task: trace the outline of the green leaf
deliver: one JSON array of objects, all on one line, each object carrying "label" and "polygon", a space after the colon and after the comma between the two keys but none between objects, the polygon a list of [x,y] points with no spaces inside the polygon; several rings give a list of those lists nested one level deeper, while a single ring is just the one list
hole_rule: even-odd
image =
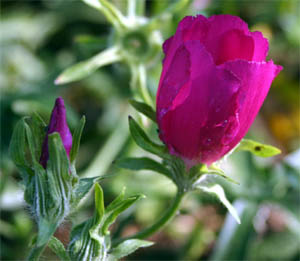
[{"label": "green leaf", "polygon": [[129,102],[137,111],[143,114],[156,123],[156,114],[152,107],[149,105],[145,103],[136,101],[137,100],[130,99]]},{"label": "green leaf", "polygon": [[261,157],[271,157],[277,155],[281,153],[281,150],[273,146],[264,144],[254,141],[247,139],[243,139],[237,147],[237,150],[242,150],[249,151],[255,155]]},{"label": "green leaf", "polygon": [[241,223],[237,212],[235,209],[227,199],[224,192],[223,188],[218,184],[215,184],[211,186],[202,185],[198,185],[197,188],[202,190],[206,192],[215,194],[218,198],[224,205],[237,222],[239,224]]},{"label": "green leaf", "polygon": [[64,84],[75,81],[80,80],[88,76],[101,67],[121,60],[121,56],[119,54],[119,48],[117,47],[112,47],[108,49],[107,49],[93,57],[85,61],[80,62],[68,68],[61,73],[55,81],[55,84],[59,85],[60,84]]},{"label": "green leaf", "polygon": [[142,158],[124,158],[116,161],[117,166],[121,168],[133,170],[139,171],[137,170],[150,170],[164,175],[170,178],[171,178],[171,174],[169,170],[164,166],[160,163],[152,159],[144,157],[140,157]]},{"label": "green leaf", "polygon": [[169,158],[169,156],[166,152],[166,150],[165,146],[159,145],[151,141],[143,130],[131,116],[129,116],[129,126],[132,137],[138,146],[139,146],[145,150],[152,153],[157,155],[163,158]]},{"label": "green leaf", "polygon": [[99,220],[100,221],[102,217],[103,217],[105,212],[104,203],[104,198],[103,191],[101,187],[97,182],[95,185],[95,205],[97,213],[97,220]]},{"label": "green leaf", "polygon": [[71,260],[64,246],[60,240],[55,237],[52,236],[50,239],[48,246],[50,247],[50,248],[61,260],[66,261],[71,261]]},{"label": "green leaf", "polygon": [[84,115],[81,119],[74,132],[73,135],[72,147],[70,153],[70,161],[72,164],[75,160],[79,149],[80,143],[80,141],[82,133],[85,123],[85,117]]},{"label": "green leaf", "polygon": [[138,249],[142,247],[148,247],[154,244],[152,242],[144,240],[136,239],[130,239],[121,243],[113,249],[112,248],[111,254],[114,257],[118,259],[127,256],[132,253],[136,251]]}]

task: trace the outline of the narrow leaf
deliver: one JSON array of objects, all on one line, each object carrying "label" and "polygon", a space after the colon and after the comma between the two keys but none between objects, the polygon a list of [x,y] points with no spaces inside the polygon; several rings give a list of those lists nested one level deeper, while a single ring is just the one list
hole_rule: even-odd
[{"label": "narrow leaf", "polygon": [[156,123],[156,114],[152,107],[145,103],[136,101],[137,100],[130,99],[129,102],[135,109],[146,116],[154,122]]},{"label": "narrow leaf", "polygon": [[136,239],[130,239],[121,243],[117,246],[111,251],[111,255],[117,259],[127,256],[132,253],[136,251],[138,249],[142,247],[148,247],[154,244],[152,242],[144,240]]},{"label": "narrow leaf", "polygon": [[88,76],[101,67],[121,60],[121,58],[119,54],[119,48],[115,47],[110,47],[112,48],[107,49],[95,56],[85,61],[80,62],[68,68],[61,73],[55,81],[55,84],[64,84],[75,81],[80,80]]},{"label": "narrow leaf", "polygon": [[201,185],[203,186],[196,186],[200,189],[206,192],[210,193],[214,193],[224,205],[237,222],[239,224],[241,223],[237,212],[235,209],[227,199],[224,192],[223,188],[218,184],[215,184],[211,186],[207,186]]},{"label": "narrow leaf", "polygon": [[113,210],[118,205],[123,201],[125,193],[126,187],[123,187],[122,192],[107,206],[106,211],[107,213]]},{"label": "narrow leaf", "polygon": [[84,115],[81,119],[74,132],[73,135],[72,147],[70,153],[70,161],[72,164],[75,160],[79,149],[82,132],[85,124],[85,117]]},{"label": "narrow leaf", "polygon": [[132,196],[122,201],[118,204],[115,204],[114,208],[112,209],[111,209],[110,213],[108,212],[106,212],[106,216],[107,216],[103,224],[102,231],[103,234],[106,234],[109,227],[116,219],[119,215],[133,204],[139,199],[144,197],[144,195],[135,195],[137,196]]},{"label": "narrow leaf", "polygon": [[168,158],[168,153],[167,155],[165,146],[159,145],[151,141],[143,130],[132,117],[129,116],[129,126],[132,137],[135,140],[136,144],[145,150],[152,153],[157,155],[163,158]]},{"label": "narrow leaf", "polygon": [[97,220],[100,220],[103,216],[105,212],[104,203],[104,198],[103,191],[101,187],[97,182],[95,185],[95,205],[97,213]]},{"label": "narrow leaf", "polygon": [[242,150],[249,151],[255,155],[261,157],[271,157],[277,155],[281,153],[281,150],[273,146],[264,144],[248,139],[243,139],[237,147],[237,150]]},{"label": "narrow leaf", "polygon": [[64,246],[60,240],[55,237],[52,236],[50,239],[49,243],[48,245],[53,252],[62,260],[65,261],[69,261],[71,260]]},{"label": "narrow leaf", "polygon": [[139,171],[137,170],[150,170],[164,175],[170,178],[171,174],[167,168],[160,163],[152,159],[144,157],[140,157],[142,158],[124,158],[116,161],[117,166],[121,168],[133,170]]}]

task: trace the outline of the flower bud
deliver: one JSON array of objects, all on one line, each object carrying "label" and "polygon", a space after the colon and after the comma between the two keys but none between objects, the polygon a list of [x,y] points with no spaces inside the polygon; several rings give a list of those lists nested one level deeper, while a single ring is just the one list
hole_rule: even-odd
[{"label": "flower bud", "polygon": [[47,167],[47,162],[49,158],[48,143],[48,135],[54,132],[55,132],[59,133],[63,144],[67,154],[69,156],[70,151],[72,146],[72,136],[67,124],[66,117],[66,110],[64,104],[64,100],[60,97],[56,99],[54,108],[51,115],[50,122],[48,126],[46,135],[43,143],[41,157],[40,156],[40,161],[41,165],[45,168]]},{"label": "flower bud", "polygon": [[222,157],[238,144],[247,132],[261,107],[273,80],[282,69],[271,61],[266,61],[268,49],[268,42],[260,32],[250,32],[246,23],[238,17],[229,15],[217,15],[207,18],[199,14],[195,17],[185,17],[179,24],[175,35],[165,41],[163,47],[165,55],[157,96],[157,117],[160,133],[160,138],[167,146],[171,154],[181,157],[189,167],[199,163],[204,163],[209,165]]}]

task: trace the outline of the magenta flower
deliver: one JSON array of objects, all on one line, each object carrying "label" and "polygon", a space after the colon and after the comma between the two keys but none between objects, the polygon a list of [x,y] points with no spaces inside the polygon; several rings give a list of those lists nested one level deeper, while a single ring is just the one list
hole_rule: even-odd
[{"label": "magenta flower", "polygon": [[165,57],[157,95],[157,119],[160,131],[160,138],[167,146],[171,154],[177,155],[183,159],[188,167],[201,163],[210,164],[220,159],[240,142],[252,124],[267,94],[273,80],[282,69],[282,67],[274,64],[272,60],[266,61],[268,50],[268,42],[260,32],[250,32],[246,23],[238,17],[229,15],[217,15],[207,18],[199,14],[195,17],[185,17],[179,24],[175,35],[165,41],[163,46]]},{"label": "magenta flower", "polygon": [[63,144],[68,156],[69,156],[70,151],[72,146],[72,136],[67,124],[66,117],[66,110],[64,104],[64,100],[60,97],[56,99],[54,108],[53,109],[48,127],[47,133],[43,143],[41,156],[40,159],[40,163],[45,169],[47,166],[47,162],[49,158],[48,145],[48,135],[54,132],[58,132],[60,135]]}]

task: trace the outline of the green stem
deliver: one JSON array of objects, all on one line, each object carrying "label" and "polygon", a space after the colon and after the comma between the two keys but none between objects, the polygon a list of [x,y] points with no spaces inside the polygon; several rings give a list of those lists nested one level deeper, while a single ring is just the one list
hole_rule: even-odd
[{"label": "green stem", "polygon": [[183,191],[179,190],[178,191],[170,207],[164,214],[160,219],[151,226],[131,236],[119,239],[113,244],[116,245],[126,240],[134,238],[140,239],[144,239],[152,235],[164,227],[176,214],[179,208],[181,202],[185,194]]}]

